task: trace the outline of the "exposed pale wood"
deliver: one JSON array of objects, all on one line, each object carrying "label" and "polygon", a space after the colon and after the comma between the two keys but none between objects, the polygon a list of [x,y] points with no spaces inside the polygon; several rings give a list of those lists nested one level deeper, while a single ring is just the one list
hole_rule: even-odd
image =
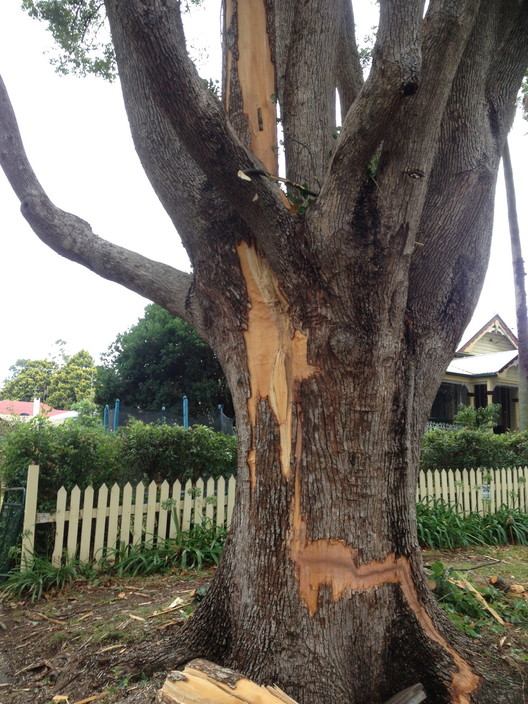
[{"label": "exposed pale wood", "polygon": [[500,615],[492,608],[484,598],[480,592],[467,580],[461,577],[457,579],[448,578],[450,582],[471,592],[472,592],[475,597],[482,605],[493,617],[499,624],[503,626],[507,625]]},{"label": "exposed pale wood", "polygon": [[284,703],[284,699],[276,695],[274,691],[256,684],[242,675],[226,668],[219,667],[213,663],[203,660],[194,660],[185,667],[184,672],[174,671],[169,674],[158,694],[158,701],[167,704],[230,704],[273,704]]},{"label": "exposed pale wood", "polygon": [[79,521],[79,516],[81,492],[77,484],[72,490],[70,496],[70,505],[68,525],[67,551],[68,559],[74,559],[77,552],[77,549]]},{"label": "exposed pale wood", "polygon": [[55,529],[55,547],[52,556],[52,564],[56,567],[61,564],[62,552],[62,548],[64,539],[65,523],[65,517],[67,498],[67,492],[65,488],[61,487],[57,495]]},{"label": "exposed pale wood", "polygon": [[31,568],[33,559],[35,535],[39,476],[39,465],[30,465],[28,469],[26,489],[22,541],[21,564],[21,572]]},{"label": "exposed pale wood", "polygon": [[[261,686],[237,672],[202,659],[192,661],[181,671],[171,671],[158,694],[158,702],[165,704],[280,704],[298,704],[289,695],[275,685]],[[385,704],[420,704],[426,697],[422,684],[416,684],[391,697]]]},{"label": "exposed pale wood", "polygon": [[84,490],[83,513],[81,532],[81,541],[79,555],[79,559],[83,562],[88,562],[90,555],[90,546],[92,530],[92,516],[94,497],[94,488],[90,486]]}]

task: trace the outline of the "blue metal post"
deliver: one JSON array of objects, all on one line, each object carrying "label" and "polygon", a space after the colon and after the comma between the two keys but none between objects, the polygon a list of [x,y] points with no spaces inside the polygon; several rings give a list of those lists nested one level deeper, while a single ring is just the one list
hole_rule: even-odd
[{"label": "blue metal post", "polygon": [[109,429],[109,407],[107,403],[104,408],[103,421],[103,425],[105,430],[108,431]]},{"label": "blue metal post", "polygon": [[119,424],[119,416],[120,400],[116,398],[115,403],[114,414],[113,429],[114,433],[117,429]]},{"label": "blue metal post", "polygon": [[183,427],[188,429],[189,425],[189,420],[188,403],[188,399],[186,395],[184,395],[183,398]]}]

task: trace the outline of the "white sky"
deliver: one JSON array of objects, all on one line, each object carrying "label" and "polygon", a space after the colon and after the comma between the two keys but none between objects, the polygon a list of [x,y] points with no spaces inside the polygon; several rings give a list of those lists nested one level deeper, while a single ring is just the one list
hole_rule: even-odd
[{"label": "white sky", "polygon": [[[187,259],[176,232],[145,177],[133,147],[118,84],[110,85],[96,78],[58,77],[43,54],[52,41],[48,32],[19,9],[20,0],[0,0],[0,70],[11,96],[28,156],[48,195],[58,206],[89,221],[96,234],[172,266],[188,269]],[[70,354],[85,348],[97,359],[117,336],[137,321],[148,301],[118,285],[105,280],[56,254],[39,241],[19,212],[19,203],[0,169],[0,277],[1,303],[0,384],[17,358],[43,358],[53,351],[56,339],[65,339]],[[468,335],[497,313],[515,330],[515,313],[508,230],[503,183],[499,177],[492,262]],[[524,251],[528,253],[528,135],[528,123],[518,119],[510,138]],[[210,30],[217,34],[219,26],[218,2],[208,0],[198,23],[197,42]],[[358,33],[359,39],[368,31],[371,23],[368,19]]]}]

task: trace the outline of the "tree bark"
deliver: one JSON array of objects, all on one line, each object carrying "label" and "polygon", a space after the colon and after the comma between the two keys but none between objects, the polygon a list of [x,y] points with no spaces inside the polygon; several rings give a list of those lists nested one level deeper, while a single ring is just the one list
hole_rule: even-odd
[{"label": "tree bark", "polygon": [[528,430],[528,315],[524,263],[521,246],[516,204],[515,187],[508,143],[505,142],[503,153],[503,165],[508,207],[508,214],[514,281],[518,346],[518,421],[519,431]]},{"label": "tree bark", "polygon": [[[436,389],[477,300],[489,251],[494,190],[498,166],[528,58],[528,1],[430,0],[425,17],[423,1],[382,0],[372,71],[362,84],[353,43],[347,46],[340,65],[340,48],[353,37],[353,16],[344,0],[316,1],[256,0],[252,13],[241,0],[227,0],[224,72],[226,95],[223,105],[207,90],[186,53],[177,0],[107,0],[106,5],[134,141],[146,172],[181,234],[194,268],[190,277],[128,257],[131,284],[150,291],[153,299],[189,320],[212,346],[222,364],[232,392],[238,427],[238,492],[230,539],[210,590],[198,610],[175,639],[173,650],[155,654],[155,666],[173,668],[199,656],[241,672],[258,683],[276,684],[302,704],[331,700],[354,704],[377,704],[420,681],[431,704],[488,703],[496,700],[430,594],[423,572],[415,524],[415,491],[421,438]],[[83,237],[70,238],[72,216],[47,209],[39,216],[36,178],[28,170],[18,184],[12,123],[0,149],[2,163],[27,209],[32,226],[53,248],[111,278],[120,253],[107,248],[108,262],[89,250],[94,236],[83,226]],[[275,170],[272,86],[282,108],[287,173],[320,191],[306,213],[296,213],[272,179],[253,172]],[[333,144],[336,88],[349,105],[339,140]],[[251,169],[251,181],[239,176]]]}]

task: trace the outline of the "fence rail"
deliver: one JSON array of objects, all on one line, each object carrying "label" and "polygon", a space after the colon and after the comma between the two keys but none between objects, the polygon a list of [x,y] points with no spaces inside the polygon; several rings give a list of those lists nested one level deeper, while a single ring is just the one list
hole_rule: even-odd
[{"label": "fence rail", "polygon": [[[120,546],[136,545],[175,537],[179,528],[185,531],[207,519],[215,525],[229,527],[234,507],[236,479],[199,480],[193,485],[189,480],[184,486],[178,481],[170,484],[166,481],[145,486],[142,482],[134,487],[128,483],[122,489],[116,484],[109,489],[105,484],[96,491],[90,486],[82,492],[77,486],[69,494],[63,487],[58,491],[55,512],[40,514],[37,510],[39,467],[31,464],[28,471],[22,545],[22,565],[30,566],[35,547],[35,536],[37,525],[55,524],[55,536],[52,560],[55,565],[60,564],[65,555],[88,563]],[[455,505],[462,512],[495,512],[501,505],[528,512],[528,466],[518,468],[420,471],[416,499],[424,502],[440,499]]]}]

